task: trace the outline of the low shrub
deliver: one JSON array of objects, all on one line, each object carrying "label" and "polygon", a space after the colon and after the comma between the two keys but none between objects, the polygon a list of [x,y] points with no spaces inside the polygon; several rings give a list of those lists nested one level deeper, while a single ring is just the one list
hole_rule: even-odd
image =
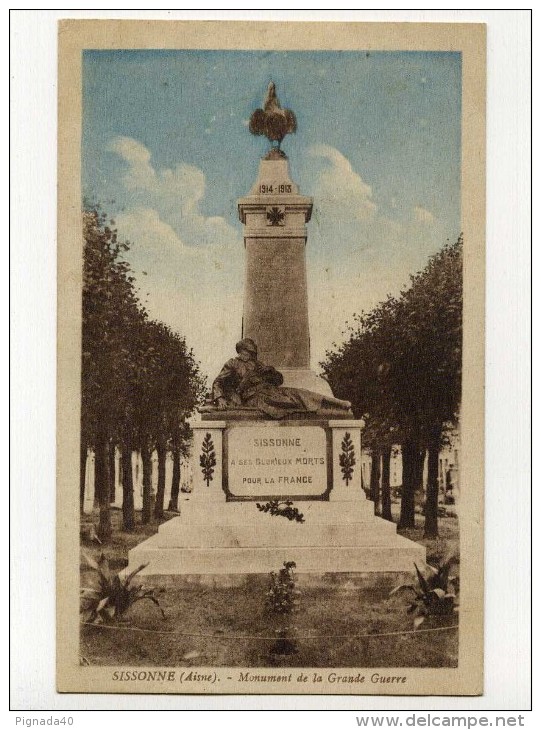
[{"label": "low shrub", "polygon": [[293,621],[293,615],[300,610],[300,592],[297,588],[294,572],[297,564],[293,561],[286,561],[278,573],[271,571],[269,585],[265,595],[265,612],[267,616],[274,617],[279,625],[275,630],[277,641],[271,648],[271,652],[275,654],[289,654],[296,653],[298,649],[293,636],[296,631]]},{"label": "low shrub", "polygon": [[415,597],[406,612],[414,614],[414,628],[418,628],[423,623],[427,617],[434,617],[438,619],[451,616],[458,612],[458,596],[456,591],[458,584],[458,577],[449,575],[452,565],[457,562],[457,558],[453,557],[436,567],[427,564],[428,575],[423,575],[415,563],[418,585],[410,584],[402,584],[391,591],[390,596],[404,590],[411,590]]},{"label": "low shrub", "polygon": [[146,565],[142,565],[122,579],[118,573],[112,573],[108,561],[102,553],[97,562],[87,554],[83,552],[83,557],[93,571],[92,584],[81,588],[80,612],[82,621],[86,623],[111,623],[122,618],[131,606],[142,600],[149,600],[158,607],[165,620],[165,614],[155,594],[155,589],[147,589],[142,585],[132,583],[133,579]]}]

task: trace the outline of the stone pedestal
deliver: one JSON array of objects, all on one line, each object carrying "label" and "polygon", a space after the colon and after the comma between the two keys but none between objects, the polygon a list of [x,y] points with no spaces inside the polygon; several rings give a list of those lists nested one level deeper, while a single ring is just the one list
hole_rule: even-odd
[{"label": "stone pedestal", "polygon": [[[169,574],[196,575],[264,573],[279,569],[285,560],[294,560],[300,574],[342,573],[407,572],[425,559],[425,548],[397,535],[395,524],[374,516],[373,503],[367,500],[361,485],[360,453],[362,421],[350,420],[327,421],[314,419],[279,421],[226,419],[194,423],[193,474],[193,491],[188,500],[182,503],[180,516],[161,525],[157,534],[129,552],[129,571],[144,563],[149,564],[143,573],[152,575]],[[303,524],[261,512],[256,506],[272,500],[291,500],[304,518]]]}]

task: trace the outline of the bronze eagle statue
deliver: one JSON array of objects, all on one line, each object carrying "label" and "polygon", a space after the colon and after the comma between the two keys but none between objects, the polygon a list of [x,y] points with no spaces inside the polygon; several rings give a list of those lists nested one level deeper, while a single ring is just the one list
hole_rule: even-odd
[{"label": "bronze eagle statue", "polygon": [[263,135],[267,137],[271,143],[278,142],[277,148],[281,153],[280,146],[282,141],[287,134],[296,132],[297,124],[296,117],[292,110],[282,108],[276,94],[276,87],[274,82],[270,82],[264,102],[263,109],[259,108],[252,113],[249,123],[249,129],[252,134],[257,135]]}]

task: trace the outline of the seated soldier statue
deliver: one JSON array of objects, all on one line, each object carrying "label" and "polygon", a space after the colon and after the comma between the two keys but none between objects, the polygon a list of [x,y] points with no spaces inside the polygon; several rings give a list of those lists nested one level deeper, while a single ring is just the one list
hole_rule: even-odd
[{"label": "seated soldier statue", "polygon": [[227,361],[213,383],[211,401],[208,405],[202,408],[202,412],[233,410],[254,410],[271,419],[281,419],[292,415],[309,414],[323,418],[338,418],[353,417],[350,402],[326,396],[307,390],[282,386],[283,380],[282,374],[272,366],[265,365],[257,360],[257,346],[252,339],[246,338],[235,344],[238,356]]}]

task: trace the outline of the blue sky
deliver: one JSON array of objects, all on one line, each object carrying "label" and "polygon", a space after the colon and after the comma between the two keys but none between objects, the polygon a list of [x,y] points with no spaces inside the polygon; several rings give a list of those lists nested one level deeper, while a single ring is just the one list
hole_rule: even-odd
[{"label": "blue sky", "polygon": [[308,228],[307,254],[313,366],[336,340],[353,313],[369,309],[391,292],[396,294],[442,245],[460,234],[460,184],[461,54],[433,52],[320,52],[146,51],[85,51],[83,61],[83,192],[115,218],[120,234],[132,242],[128,257],[149,312],[185,335],[206,373],[212,376],[232,352],[241,328],[244,251],[236,201],[250,190],[269,142],[249,134],[246,123],[253,109],[261,106],[269,80],[275,81],[281,104],[294,110],[298,121],[298,133],[287,137],[282,145],[290,160],[290,171],[302,194],[314,196],[314,216]]}]

